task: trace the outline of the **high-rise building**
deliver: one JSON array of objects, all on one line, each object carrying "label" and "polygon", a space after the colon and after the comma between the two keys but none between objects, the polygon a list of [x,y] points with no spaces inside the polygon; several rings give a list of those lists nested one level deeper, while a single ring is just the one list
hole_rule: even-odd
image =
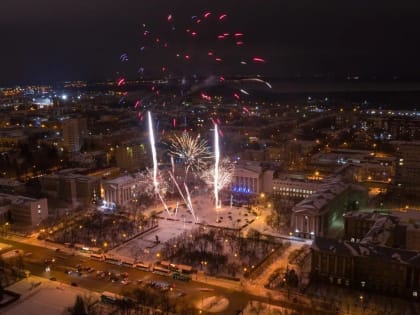
[{"label": "high-rise building", "polygon": [[70,152],[79,152],[83,143],[83,137],[87,132],[87,118],[73,118],[71,119],[67,119],[62,122],[63,138],[63,146]]}]

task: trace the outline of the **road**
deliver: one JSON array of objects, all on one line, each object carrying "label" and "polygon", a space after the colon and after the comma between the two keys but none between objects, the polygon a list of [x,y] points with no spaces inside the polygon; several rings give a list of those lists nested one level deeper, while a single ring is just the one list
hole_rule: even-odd
[{"label": "road", "polygon": [[[87,257],[78,255],[73,255],[62,250],[58,251],[47,247],[31,244],[27,244],[22,241],[13,240],[9,238],[0,238],[0,242],[10,244],[16,249],[20,249],[27,253],[33,253],[24,257],[24,268],[29,270],[34,275],[50,279],[55,277],[58,282],[70,283],[74,283],[89,290],[99,292],[108,291],[121,294],[137,285],[137,280],[140,279],[144,281],[165,281],[174,285],[175,292],[186,292],[185,298],[189,301],[194,301],[198,302],[204,298],[215,295],[222,295],[229,299],[229,304],[228,308],[219,314],[224,315],[233,314],[238,310],[243,309],[249,301],[253,300],[283,306],[287,306],[292,309],[296,307],[305,308],[305,305],[292,305],[287,302],[283,302],[275,299],[276,294],[271,296],[267,294],[265,289],[261,288],[261,290],[255,287],[249,291],[242,287],[241,283],[203,276],[193,276],[193,281],[189,282],[185,282],[128,267],[113,265],[100,261],[91,260]],[[129,274],[128,278],[133,282],[127,285],[123,285],[119,282],[112,282],[106,279],[100,279],[96,277],[96,270],[109,271],[117,273],[127,272]],[[88,273],[85,270],[80,276],[75,273],[69,275],[65,273],[65,269],[74,269],[76,265],[81,265],[85,268],[90,267],[94,268],[95,272]],[[51,271],[46,271],[45,259],[55,259],[55,261],[49,264]],[[310,306],[306,306],[308,310],[315,311]],[[319,312],[319,314],[329,314],[324,312]],[[49,247],[53,247],[50,242]]]}]

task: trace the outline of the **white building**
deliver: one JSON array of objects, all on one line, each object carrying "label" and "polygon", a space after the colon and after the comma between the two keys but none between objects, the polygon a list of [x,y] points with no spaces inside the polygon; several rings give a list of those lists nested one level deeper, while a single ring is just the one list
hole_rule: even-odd
[{"label": "white building", "polygon": [[247,162],[236,165],[232,179],[231,184],[231,191],[236,193],[257,194],[262,192],[267,193],[271,193],[273,185],[273,170],[265,170],[261,167],[259,162]]},{"label": "white building", "polygon": [[126,175],[109,180],[103,181],[104,197],[105,205],[110,205],[123,206],[128,203],[134,198],[137,187],[139,180],[138,176]]}]

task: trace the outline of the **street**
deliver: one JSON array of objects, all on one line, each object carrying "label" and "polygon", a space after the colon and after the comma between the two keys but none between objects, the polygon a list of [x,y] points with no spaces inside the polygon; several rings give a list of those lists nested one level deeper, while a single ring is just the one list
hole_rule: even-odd
[{"label": "street", "polygon": [[[224,315],[232,314],[239,310],[243,309],[249,301],[253,300],[283,306],[291,305],[291,304],[278,301],[274,298],[268,299],[266,295],[266,290],[253,287],[252,292],[247,291],[238,283],[222,279],[217,279],[213,277],[199,277],[193,276],[193,281],[186,282],[127,267],[109,264],[102,261],[95,261],[80,255],[73,255],[60,249],[59,251],[46,247],[37,246],[8,238],[0,238],[1,242],[12,245],[14,249],[19,249],[31,254],[27,256],[24,255],[24,268],[29,270],[34,275],[50,279],[54,278],[59,282],[76,285],[94,291],[99,292],[108,291],[120,294],[134,286],[138,285],[137,280],[148,281],[163,281],[168,282],[174,285],[174,290],[180,292],[185,292],[186,298],[190,301],[198,301],[204,298],[217,294],[225,297],[229,300],[229,304],[227,308],[218,314]],[[113,282],[107,279],[100,279],[96,277],[96,270],[106,271],[111,271],[115,273],[128,273],[128,278],[131,282],[125,286],[119,282]],[[81,265],[85,269],[90,267],[94,268],[94,272],[83,271],[80,276],[76,273],[66,274],[65,271],[70,269],[74,270],[77,265]],[[310,306],[296,305],[294,308],[311,310],[314,314],[329,314],[324,312],[315,312]],[[54,260],[54,262],[48,264],[51,270],[46,271],[46,266],[45,260]],[[49,243],[50,247],[55,244]]]}]

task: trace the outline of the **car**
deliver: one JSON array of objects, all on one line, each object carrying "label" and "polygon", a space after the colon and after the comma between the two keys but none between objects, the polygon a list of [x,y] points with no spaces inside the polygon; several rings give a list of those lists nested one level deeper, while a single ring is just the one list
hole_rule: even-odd
[{"label": "car", "polygon": [[60,248],[56,248],[55,251],[58,252],[62,250]]},{"label": "car", "polygon": [[56,277],[51,277],[50,280],[52,281],[56,281],[57,280]]},{"label": "car", "polygon": [[71,282],[71,286],[77,287],[79,285],[77,283],[73,282]]},{"label": "car", "polygon": [[45,259],[44,262],[46,264],[51,264],[55,262],[55,258],[51,258],[49,259]]}]

